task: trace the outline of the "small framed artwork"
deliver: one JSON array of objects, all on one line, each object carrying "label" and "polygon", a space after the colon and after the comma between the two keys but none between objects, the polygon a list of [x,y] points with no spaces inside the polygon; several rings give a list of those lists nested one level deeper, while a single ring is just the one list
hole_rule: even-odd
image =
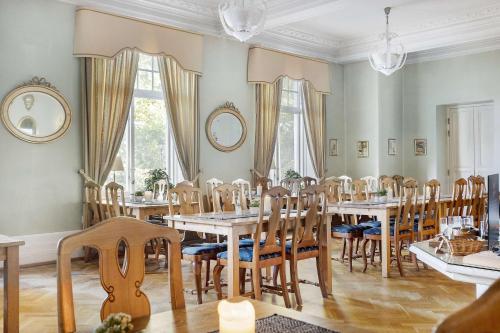
[{"label": "small framed artwork", "polygon": [[336,139],[329,139],[329,156],[338,156],[338,140]]},{"label": "small framed artwork", "polygon": [[427,154],[427,140],[425,139],[415,139],[414,142],[414,148],[415,156],[426,156]]},{"label": "small framed artwork", "polygon": [[393,156],[391,155],[396,155],[397,153],[396,143],[396,139],[388,139],[388,155]]},{"label": "small framed artwork", "polygon": [[367,141],[358,141],[357,144],[357,157],[360,158],[365,158],[369,157],[369,142]]}]

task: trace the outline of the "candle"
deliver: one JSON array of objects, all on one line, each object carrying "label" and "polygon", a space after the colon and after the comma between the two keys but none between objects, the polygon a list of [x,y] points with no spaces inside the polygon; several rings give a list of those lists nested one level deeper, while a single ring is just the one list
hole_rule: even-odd
[{"label": "candle", "polygon": [[270,212],[271,210],[271,197],[269,196],[265,196],[264,201],[264,212]]},{"label": "candle", "polygon": [[252,305],[249,301],[243,301],[238,303],[234,303],[223,300],[218,304],[219,324],[219,329],[220,333],[255,333],[255,311]]},{"label": "candle", "polygon": [[260,185],[257,185],[256,190],[256,195],[260,197],[262,193],[262,185],[258,184]]}]

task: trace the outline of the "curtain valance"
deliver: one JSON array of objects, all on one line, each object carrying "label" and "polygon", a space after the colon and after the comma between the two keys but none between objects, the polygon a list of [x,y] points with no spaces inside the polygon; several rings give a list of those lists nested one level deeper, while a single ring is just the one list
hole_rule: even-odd
[{"label": "curtain valance", "polygon": [[258,47],[254,47],[249,50],[248,67],[248,82],[253,83],[272,83],[281,77],[286,76],[292,79],[309,81],[317,91],[325,94],[330,93],[330,77],[329,64],[322,61],[298,56],[278,51],[271,50]]},{"label": "curtain valance", "polygon": [[89,9],[80,9],[76,10],[75,27],[74,55],[78,57],[101,57],[112,58],[125,48],[136,49],[149,54],[170,56],[175,59],[182,68],[189,71],[201,74],[202,70],[203,50],[203,36],[201,35],[157,24],[126,17],[101,12]]}]

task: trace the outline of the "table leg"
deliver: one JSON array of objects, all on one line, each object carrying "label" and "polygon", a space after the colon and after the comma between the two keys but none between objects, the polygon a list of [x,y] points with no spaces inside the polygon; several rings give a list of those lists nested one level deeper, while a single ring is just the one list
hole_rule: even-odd
[{"label": "table leg", "polygon": [[229,232],[227,241],[228,245],[227,271],[228,289],[228,298],[238,297],[240,293],[239,278],[239,235],[235,228],[231,228]]},{"label": "table leg", "polygon": [[377,217],[382,224],[381,229],[382,245],[380,250],[382,257],[382,277],[389,277],[390,271],[391,254],[390,239],[390,214],[389,210],[382,210]]},{"label": "table leg", "polygon": [[325,279],[326,288],[328,295],[333,295],[333,280],[332,265],[331,254],[332,250],[331,237],[331,223],[333,216],[326,216],[325,229],[324,235],[325,233],[325,241],[323,245],[322,251],[320,252],[323,257],[320,261],[324,265],[325,269],[324,273],[325,273],[324,279]]},{"label": "table leg", "polygon": [[4,333],[15,333],[19,332],[19,248],[16,246],[6,248],[6,259],[4,263]]}]

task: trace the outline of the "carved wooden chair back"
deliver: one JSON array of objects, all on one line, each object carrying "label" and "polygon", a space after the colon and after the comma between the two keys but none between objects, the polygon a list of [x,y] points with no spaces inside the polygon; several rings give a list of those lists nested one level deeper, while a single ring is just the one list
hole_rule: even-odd
[{"label": "carved wooden chair back", "polygon": [[[145,266],[144,247],[149,240],[160,237],[168,241],[170,295],[173,309],[181,309],[185,307],[182,278],[181,263],[181,252],[179,234],[175,229],[151,224],[129,217],[114,217],[83,231],[66,237],[59,241],[58,248],[57,271],[58,308],[59,332],[76,332],[72,286],[71,263],[71,255],[78,249],[84,246],[96,248],[99,253],[99,272],[101,284],[108,295],[101,307],[100,316],[103,321],[109,314],[123,312],[131,315],[133,319],[142,318],[147,318],[151,315],[150,303],[146,295],[140,290],[145,274]],[[120,246],[125,246],[126,255],[121,264],[117,253]]]},{"label": "carved wooden chair back", "polygon": [[294,245],[298,249],[305,247],[319,246],[322,222],[323,222],[326,215],[326,209],[325,205],[326,199],[326,187],[323,185],[311,185],[300,191],[300,196],[307,198],[308,205],[305,217],[301,217],[303,209],[306,208],[302,206],[302,202],[299,202],[295,224],[292,239],[292,249]]},{"label": "carved wooden chair back", "polygon": [[[202,193],[201,189],[188,186],[177,185],[175,188],[169,190],[167,195],[169,204],[169,211],[170,215],[174,215],[178,213],[182,215],[186,215],[202,213],[204,211],[203,206]],[[179,205],[177,210],[175,206],[176,202]]]},{"label": "carved wooden chair back", "polygon": [[380,185],[381,181],[387,177],[389,176],[385,175],[380,175],[378,178],[378,179]]},{"label": "carved wooden chair back", "polygon": [[293,195],[294,193],[296,194],[300,191],[302,183],[302,178],[285,178],[280,181],[280,185],[291,192]]},{"label": "carved wooden chair back", "polygon": [[332,180],[341,182],[341,179],[339,177],[333,176],[329,176],[331,177],[326,177],[324,180],[324,182]]},{"label": "carved wooden chair back", "polygon": [[467,210],[467,215],[472,216],[476,227],[478,226],[480,221],[484,218],[485,208],[486,195],[485,194],[486,188],[485,179],[481,176],[470,176],[468,180],[469,185],[470,203]]},{"label": "carved wooden chair back", "polygon": [[414,180],[410,179],[403,182],[399,199],[398,212],[396,218],[396,222],[394,226],[394,237],[397,239],[402,238],[402,234],[400,234],[400,231],[405,233],[408,236],[404,238],[411,238],[413,241],[413,235],[414,231],[413,227],[416,213],[417,209],[418,191],[418,183]]},{"label": "carved wooden chair back", "polygon": [[87,208],[88,218],[86,219],[84,229],[96,224],[106,219],[106,217],[102,209],[103,208],[101,194],[101,187],[96,183],[92,181],[86,181],[84,185],[85,196],[85,200]]},{"label": "carved wooden chair back", "polygon": [[317,185],[318,183],[316,178],[306,176],[302,178],[302,185],[305,187],[303,188],[313,185]]},{"label": "carved wooden chair back", "polygon": [[272,186],[272,181],[270,178],[264,177],[258,177],[255,184],[256,186],[260,185],[262,186],[262,190],[265,191],[269,190]]},{"label": "carved wooden chair back", "polygon": [[[250,181],[248,181],[240,178],[233,181],[232,184],[238,186],[240,189],[241,196],[247,199],[248,200],[252,200],[251,187]],[[246,205],[246,201],[245,199],[245,203]],[[243,208],[243,204],[242,202],[242,206]]]},{"label": "carved wooden chair back", "polygon": [[328,203],[335,203],[342,202],[342,185],[340,181],[334,180],[327,180],[322,183],[322,184],[325,188],[326,200]]},{"label": "carved wooden chair back", "polygon": [[[129,215],[126,208],[124,188],[123,186],[115,182],[110,182],[105,186],[106,204],[107,204],[108,218],[120,216],[127,216]],[[121,197],[121,202],[119,201]]]},{"label": "carved wooden chair back", "polygon": [[185,180],[183,181],[182,181],[176,184],[176,186],[183,186],[194,187],[194,183],[193,181]]},{"label": "carved wooden chair back", "polygon": [[[214,188],[223,184],[223,181],[219,179],[215,178],[211,178],[206,181],[206,191],[209,204],[212,206],[213,196],[213,190]],[[214,208],[212,207],[211,207],[212,209]]]},{"label": "carved wooden chair back", "polygon": [[[270,255],[279,253],[284,259],[286,242],[287,224],[289,220],[290,210],[292,206],[291,199],[291,192],[281,186],[277,186],[270,189],[261,195],[261,200],[257,227],[253,237],[254,241],[253,252],[253,262],[258,263],[261,255]],[[268,196],[271,200],[271,211],[266,222],[264,211],[264,202]],[[282,209],[285,209],[285,215],[282,219]]]},{"label": "carved wooden chair back", "polygon": [[162,201],[166,199],[169,186],[168,181],[164,179],[161,179],[154,184],[153,189],[153,198],[159,201]]},{"label": "carved wooden chair back", "polygon": [[396,181],[392,178],[388,177],[386,177],[381,180],[380,184],[380,188],[381,190],[385,190],[387,191],[387,195],[390,199],[391,198],[397,197],[399,193],[397,187]]},{"label": "carved wooden chair back", "polygon": [[438,180],[432,179],[424,184],[423,197],[423,201],[420,207],[418,227],[419,240],[424,240],[423,238],[427,236],[432,237],[438,233],[439,224],[438,222],[439,216],[440,194],[440,184]]},{"label": "carved wooden chair back", "polygon": [[449,216],[463,216],[467,198],[467,179],[461,178],[454,182],[452,201],[451,206],[448,213]]},{"label": "carved wooden chair back", "polygon": [[361,201],[369,198],[367,184],[364,180],[358,179],[357,179],[352,182],[352,186],[353,190],[352,193],[352,200],[355,201]]},{"label": "carved wooden chair back", "polygon": [[365,181],[367,183],[367,187],[368,193],[374,193],[378,191],[379,183],[378,179],[376,177],[372,176],[366,176],[361,178],[361,180]]},{"label": "carved wooden chair back", "polygon": [[403,183],[405,179],[403,176],[399,175],[395,175],[392,177],[396,183],[397,189],[400,189],[403,185]]},{"label": "carved wooden chair back", "polygon": [[236,200],[243,201],[240,189],[238,186],[229,184],[222,184],[214,189],[213,204],[215,212],[228,212],[235,211],[236,207]]},{"label": "carved wooden chair back", "polygon": [[343,189],[343,195],[347,195],[350,196],[352,191],[352,178],[346,175],[342,175],[342,176],[337,177],[341,180]]}]

